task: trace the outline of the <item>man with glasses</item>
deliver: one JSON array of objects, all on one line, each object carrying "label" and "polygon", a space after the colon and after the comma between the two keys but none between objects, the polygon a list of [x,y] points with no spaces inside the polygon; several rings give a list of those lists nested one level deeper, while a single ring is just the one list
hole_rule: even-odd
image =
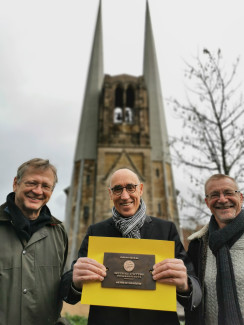
[{"label": "man with glasses", "polygon": [[242,210],[243,196],[239,191],[238,186],[235,180],[227,175],[219,174],[215,174],[208,179],[205,184],[205,201],[212,214],[209,224],[203,227],[201,230],[189,237],[190,242],[188,252],[193,262],[201,283],[203,291],[203,297],[201,305],[196,309],[187,315],[188,324],[211,325],[235,325],[244,324],[243,317],[244,319],[244,211]]},{"label": "man with glasses", "polygon": [[46,204],[50,199],[57,181],[57,169],[46,160],[36,158],[23,163],[19,168],[13,182],[13,192],[7,195],[6,203],[0,206],[0,239],[1,243],[0,256],[0,325],[54,325],[59,318],[62,307],[62,300],[58,298],[59,285],[66,261],[68,244],[66,232],[61,222],[52,216]]},{"label": "man with glasses", "polygon": [[[154,265],[152,275],[153,279],[159,282],[176,286],[178,300],[188,308],[191,309],[200,302],[201,296],[201,291],[198,282],[194,276],[193,267],[184,250],[177,232],[175,225],[171,222],[157,218],[151,217],[146,214],[146,206],[142,198],[143,190],[143,185],[139,180],[137,175],[129,169],[124,168],[116,171],[112,174],[109,189],[108,188],[110,198],[113,202],[112,217],[99,223],[90,226],[79,251],[77,261],[74,262],[71,270],[64,275],[62,281],[62,295],[65,301],[69,303],[74,304],[80,300],[83,283],[90,281],[103,281],[106,276],[106,270],[105,266],[92,259],[86,257],[87,255],[88,242],[89,236],[122,237],[140,239],[149,239],[168,240],[175,241],[175,254],[176,258],[164,260]],[[98,306],[90,306],[88,325],[98,325],[134,325],[179,324],[177,314],[173,312],[99,306]]]}]

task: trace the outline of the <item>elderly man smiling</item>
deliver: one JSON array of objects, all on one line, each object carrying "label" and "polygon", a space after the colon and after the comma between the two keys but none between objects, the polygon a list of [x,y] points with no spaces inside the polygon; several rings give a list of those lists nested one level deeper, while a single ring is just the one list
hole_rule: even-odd
[{"label": "elderly man smiling", "polygon": [[209,224],[204,227],[198,232],[189,237],[190,241],[188,253],[194,262],[195,269],[200,278],[204,293],[202,304],[194,311],[187,315],[187,324],[212,325],[235,325],[244,324],[243,320],[244,314],[244,211],[242,210],[243,196],[238,189],[238,185],[234,179],[226,175],[220,174],[212,175],[206,182],[205,187],[205,201],[212,214]]},{"label": "elderly man smiling", "polygon": [[[143,185],[136,174],[127,168],[116,170],[112,175],[109,190],[109,194],[114,206],[112,210],[113,216],[106,220],[90,226],[79,251],[78,258],[73,264],[72,269],[63,276],[62,283],[62,296],[66,302],[73,304],[79,301],[81,297],[82,285],[88,281],[103,281],[106,276],[106,270],[105,266],[92,259],[87,257],[88,240],[90,236],[119,237],[152,239],[167,240],[175,241],[175,254],[176,258],[164,260],[154,265],[152,275],[154,280],[167,284],[176,285],[179,301],[187,308],[192,309],[194,305],[199,304],[201,297],[201,291],[198,282],[194,276],[193,267],[186,254],[179,238],[175,225],[171,222],[148,216],[146,213],[146,206],[142,198],[143,190]],[[91,306],[89,315],[88,324],[93,325],[126,325],[144,325],[163,324],[178,325],[179,321],[176,313],[172,312],[99,306]]]},{"label": "elderly man smiling", "polygon": [[62,299],[58,298],[60,280],[65,266],[68,247],[68,240],[63,224],[57,219],[52,216],[47,204],[51,197],[57,181],[57,172],[55,167],[47,160],[35,158],[21,164],[13,181],[13,192],[9,193],[5,203],[0,206],[0,238],[1,242],[0,257],[0,325],[54,325],[59,318],[62,307]]}]

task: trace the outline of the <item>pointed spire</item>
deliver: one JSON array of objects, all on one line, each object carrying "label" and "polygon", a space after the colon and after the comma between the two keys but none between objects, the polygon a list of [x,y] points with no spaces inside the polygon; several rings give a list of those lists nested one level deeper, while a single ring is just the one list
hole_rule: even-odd
[{"label": "pointed spire", "polygon": [[97,151],[97,140],[98,118],[99,98],[101,91],[104,76],[103,67],[103,53],[102,30],[101,0],[100,0],[99,5],[91,55],[83,103],[75,154],[75,163],[81,160],[79,175],[76,174],[76,170],[74,166],[70,190],[68,196],[66,209],[65,226],[67,231],[70,232],[72,214],[74,189],[76,179],[78,179],[78,189],[75,195],[76,208],[75,209],[74,221],[72,229],[72,238],[70,256],[70,264],[73,260],[77,251],[77,241],[80,210],[80,205],[82,194],[82,180],[84,161],[86,159],[96,159]]},{"label": "pointed spire", "polygon": [[102,19],[102,15],[101,0],[100,0],[95,31],[91,56],[88,73],[84,98],[82,109],[81,118],[77,142],[75,156],[75,162],[84,159],[96,159],[97,143],[98,114],[98,109],[99,95],[101,91],[102,84],[104,76],[103,65]]},{"label": "pointed spire", "polygon": [[148,92],[149,97],[150,115],[150,130],[152,149],[152,160],[158,161],[159,160],[166,162],[166,161],[170,162],[170,156],[168,142],[168,137],[162,96],[160,80],[157,61],[155,45],[154,41],[151,21],[148,2],[147,0],[146,7],[145,37],[144,44],[144,52],[143,73],[145,80]]}]

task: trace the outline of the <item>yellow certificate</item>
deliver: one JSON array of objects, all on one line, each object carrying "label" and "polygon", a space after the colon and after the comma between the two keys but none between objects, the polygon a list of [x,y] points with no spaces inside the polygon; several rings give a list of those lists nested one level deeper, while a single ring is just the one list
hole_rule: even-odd
[{"label": "yellow certificate", "polygon": [[[83,285],[81,304],[121,307],[134,308],[155,310],[176,311],[176,286],[163,284],[156,282],[156,290],[140,290],[128,288],[112,288],[102,287],[101,282],[90,282]],[[174,251],[175,243],[172,241],[141,239],[107,237],[103,237],[89,236],[88,257],[94,259],[103,265],[104,253],[138,254],[155,255],[155,264],[167,258],[174,258]]]}]

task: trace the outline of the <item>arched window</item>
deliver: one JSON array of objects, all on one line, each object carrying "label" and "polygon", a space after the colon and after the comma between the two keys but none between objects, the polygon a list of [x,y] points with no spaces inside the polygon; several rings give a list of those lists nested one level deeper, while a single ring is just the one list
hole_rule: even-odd
[{"label": "arched window", "polygon": [[123,109],[122,111],[123,103],[123,90],[121,86],[117,86],[116,90],[115,91],[115,106],[113,119],[114,123],[119,124],[123,122]]},{"label": "arched window", "polygon": [[119,86],[116,88],[115,95],[115,107],[121,107],[122,109],[123,105],[123,90],[121,86]]},{"label": "arched window", "polygon": [[85,222],[87,222],[87,221],[89,218],[89,206],[84,206],[83,217]]},{"label": "arched window", "polygon": [[113,117],[114,123],[118,124],[122,123],[123,119],[123,115],[122,108],[118,107],[117,106],[114,110],[114,119]]},{"label": "arched window", "polygon": [[132,109],[128,107],[126,107],[125,110],[125,122],[128,123],[132,123],[133,121],[133,116]]},{"label": "arched window", "polygon": [[124,121],[127,123],[133,123],[133,117],[134,99],[134,89],[130,86],[129,86],[126,91],[126,101],[125,116]]},{"label": "arched window", "polygon": [[160,172],[158,168],[156,170],[156,175],[158,179],[160,175]]},{"label": "arched window", "polygon": [[134,108],[134,90],[130,85],[127,89],[126,94],[126,106],[132,108]]}]

